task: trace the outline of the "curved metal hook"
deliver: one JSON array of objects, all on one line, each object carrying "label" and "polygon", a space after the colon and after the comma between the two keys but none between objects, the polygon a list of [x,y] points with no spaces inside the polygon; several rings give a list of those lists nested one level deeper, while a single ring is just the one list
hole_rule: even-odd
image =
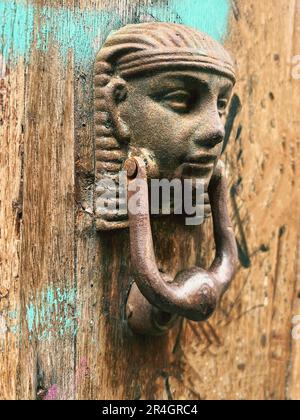
[{"label": "curved metal hook", "polygon": [[139,189],[139,210],[133,212],[128,208],[129,218],[131,257],[136,285],[134,284],[129,294],[127,305],[127,314],[129,324],[134,331],[138,333],[155,335],[164,333],[175,321],[178,316],[182,316],[194,321],[205,321],[212,315],[224,293],[228,288],[234,274],[237,261],[237,247],[227,208],[227,187],[224,166],[220,161],[215,171],[209,187],[209,194],[212,211],[216,249],[216,254],[213,262],[208,271],[198,267],[193,267],[177,274],[174,280],[170,277],[160,273],[156,263],[150,221],[147,176],[146,166],[143,160],[139,158],[132,158],[127,160],[125,164],[128,180],[128,201],[136,192],[137,180]]}]

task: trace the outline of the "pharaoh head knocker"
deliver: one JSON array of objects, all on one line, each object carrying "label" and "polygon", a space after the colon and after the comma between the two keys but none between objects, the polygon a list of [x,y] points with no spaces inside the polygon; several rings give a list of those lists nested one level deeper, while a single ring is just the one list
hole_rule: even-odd
[{"label": "pharaoh head knocker", "polygon": [[[113,33],[107,40],[97,56],[95,67],[95,128],[96,150],[96,180],[95,203],[96,222],[98,229],[111,230],[130,226],[133,265],[135,265],[138,289],[135,285],[129,297],[130,313],[133,328],[138,331],[162,330],[161,326],[152,328],[157,319],[167,319],[161,316],[162,312],[182,315],[195,320],[206,319],[212,312],[231,279],[236,257],[236,248],[228,217],[225,196],[226,188],[223,179],[223,173],[218,162],[222,151],[225,132],[223,119],[235,80],[234,66],[230,56],[222,46],[207,35],[182,25],[155,22],[127,26]],[[169,290],[172,279],[162,279],[158,272],[150,278],[156,270],[154,253],[149,251],[152,246],[150,222],[129,215],[129,222],[127,212],[117,210],[123,199],[119,190],[111,200],[116,200],[115,210],[103,205],[104,179],[113,181],[110,188],[118,190],[119,174],[126,160],[132,178],[200,179],[209,195],[213,213],[217,256],[209,272],[196,268],[187,271],[173,283],[177,290]],[[160,310],[160,316],[154,318],[150,303]],[[143,264],[134,254],[149,256],[148,261]],[[145,190],[145,204],[149,206],[147,194]],[[138,253],[134,252],[133,247],[139,246]],[[222,271],[223,278],[218,278]]]},{"label": "pharaoh head knocker", "polygon": [[224,133],[223,115],[230,97],[235,78],[233,63],[229,55],[222,46],[207,35],[182,25],[163,23],[144,23],[146,24],[129,25],[113,33],[107,40],[97,56],[95,68],[95,126],[96,148],[96,177],[98,184],[96,191],[96,211],[97,225],[99,229],[112,229],[127,226],[127,212],[110,211],[97,206],[97,198],[103,195],[102,179],[111,179],[117,183],[119,179],[118,175],[127,156],[140,156],[146,159],[148,166],[148,173],[158,178],[187,177],[201,178],[207,186],[221,152]]}]

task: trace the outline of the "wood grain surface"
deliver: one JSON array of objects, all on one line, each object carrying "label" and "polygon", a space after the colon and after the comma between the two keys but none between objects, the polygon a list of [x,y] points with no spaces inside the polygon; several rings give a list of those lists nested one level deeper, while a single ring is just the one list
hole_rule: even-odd
[{"label": "wood grain surface", "polygon": [[[183,320],[164,338],[145,338],[133,336],[126,326],[124,305],[130,282],[130,264],[128,232],[96,232],[92,218],[94,174],[93,109],[93,55],[83,41],[102,30],[94,40],[96,47],[115,25],[161,18],[172,20],[176,2],[158,1],[51,0],[25,1],[23,9],[0,8],[5,15],[0,24],[0,36],[7,32],[6,22],[15,17],[14,30],[24,22],[24,42],[13,40],[11,49],[0,55],[0,379],[0,399],[268,399],[300,399],[300,341],[292,338],[293,318],[300,314],[300,172],[300,114],[299,109],[300,81],[296,76],[294,57],[299,55],[300,1],[296,0],[230,1],[229,20],[225,43],[237,61],[238,81],[227,121],[226,148],[224,154],[230,185],[230,208],[239,249],[240,266],[232,287],[225,297],[219,310],[209,322],[198,324]],[[198,229],[182,227],[167,219],[152,224],[160,268],[174,274],[181,269],[196,263],[208,266],[213,254],[212,227],[210,221]],[[188,13],[195,15],[192,5]]]}]

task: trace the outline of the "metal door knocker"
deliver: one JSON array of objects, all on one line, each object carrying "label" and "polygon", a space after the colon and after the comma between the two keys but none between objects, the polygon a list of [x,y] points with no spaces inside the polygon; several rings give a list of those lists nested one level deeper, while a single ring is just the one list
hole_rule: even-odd
[{"label": "metal door knocker", "polygon": [[[227,209],[227,188],[223,165],[219,159],[222,151],[225,132],[223,119],[235,82],[234,65],[229,55],[222,46],[207,35],[182,25],[153,22],[127,26],[113,33],[107,40],[97,56],[95,67],[95,129],[96,169],[95,204],[96,227],[100,230],[120,229],[129,227],[131,256],[134,280],[127,300],[127,318],[132,330],[138,333],[157,335],[166,332],[180,316],[196,321],[203,321],[211,316],[229,285],[234,274],[237,258],[237,248]],[[199,184],[203,187],[201,204],[196,200],[195,213],[200,205],[205,214],[212,212],[216,250],[215,258],[209,270],[194,266],[176,275],[175,279],[159,272],[155,259],[150,221],[152,205],[149,201],[149,182],[154,179],[171,181],[178,180],[186,186],[190,180],[193,200]],[[138,185],[139,195],[138,206],[141,211],[132,211],[128,205],[136,191],[133,187]],[[177,206],[173,201],[170,205],[171,212],[177,214]],[[187,186],[183,188],[181,197],[185,197]],[[122,176],[123,170],[127,171],[126,180]]]}]

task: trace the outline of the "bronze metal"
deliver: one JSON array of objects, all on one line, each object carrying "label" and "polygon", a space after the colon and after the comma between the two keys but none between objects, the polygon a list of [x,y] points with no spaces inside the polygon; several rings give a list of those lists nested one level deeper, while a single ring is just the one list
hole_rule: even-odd
[{"label": "bronze metal", "polygon": [[[129,212],[131,258],[136,283],[130,292],[127,305],[127,314],[130,326],[136,332],[142,334],[159,334],[165,332],[174,322],[172,315],[182,316],[194,321],[205,321],[212,315],[224,293],[228,288],[233,277],[237,261],[237,248],[234,233],[230,221],[227,208],[227,186],[223,162],[219,161],[215,170],[209,186],[209,193],[212,209],[216,250],[215,258],[208,272],[199,267],[193,267],[177,274],[175,279],[160,273],[156,264],[151,230],[147,182],[142,183],[140,187],[141,207],[148,210],[141,214],[133,214]],[[147,175],[146,166],[141,158],[133,158],[128,161],[127,165],[133,168],[135,162],[136,168],[136,178],[128,177],[128,201],[136,191],[130,187],[137,179],[147,181]],[[145,298],[152,304],[154,308],[145,302]]]},{"label": "bronze metal", "polygon": [[[108,230],[130,227],[131,255],[135,281],[128,296],[127,313],[130,326],[136,332],[144,334],[162,334],[175,323],[180,315],[196,321],[205,320],[212,314],[231,281],[234,271],[237,255],[236,245],[227,210],[226,199],[226,182],[223,167],[219,160],[222,152],[225,133],[224,118],[235,81],[234,65],[227,51],[217,42],[205,34],[182,25],[157,22],[129,25],[111,34],[97,56],[95,67],[95,198],[96,229]],[[150,223],[148,188],[146,182],[154,178],[160,180],[200,180],[205,188],[204,212],[208,216],[212,210],[216,248],[216,258],[208,271],[198,267],[193,267],[177,274],[174,279],[159,272],[155,260]],[[142,216],[118,210],[124,198],[119,180],[119,171],[127,169],[128,198],[132,197],[131,187],[138,180],[144,181],[140,205],[147,210]],[[107,199],[108,204],[116,203],[116,208],[107,207],[102,198],[105,187],[104,180],[115,181],[114,187],[109,187],[116,195]]]}]

